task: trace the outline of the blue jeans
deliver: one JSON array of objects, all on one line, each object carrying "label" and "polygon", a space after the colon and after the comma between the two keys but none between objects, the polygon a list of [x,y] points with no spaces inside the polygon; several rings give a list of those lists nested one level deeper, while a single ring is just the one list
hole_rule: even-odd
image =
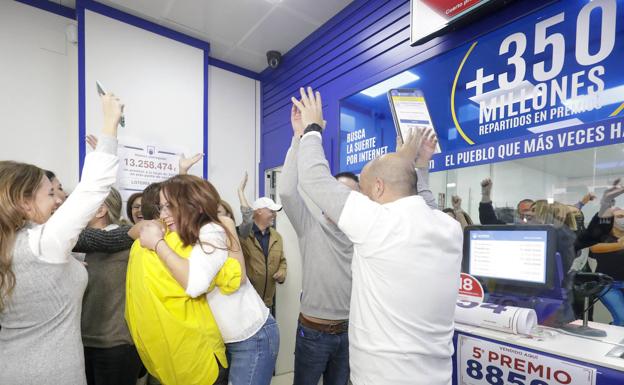
[{"label": "blue jeans", "polygon": [[349,378],[349,353],[348,332],[337,334],[331,334],[325,333],[302,326],[299,322],[297,330],[295,354],[295,362],[294,385],[317,385],[322,375],[324,385],[347,385]]},{"label": "blue jeans", "polygon": [[270,314],[263,327],[255,334],[251,337],[243,341],[226,344],[229,367],[229,382],[233,385],[270,385],[279,349],[279,333],[278,326],[274,318]]}]

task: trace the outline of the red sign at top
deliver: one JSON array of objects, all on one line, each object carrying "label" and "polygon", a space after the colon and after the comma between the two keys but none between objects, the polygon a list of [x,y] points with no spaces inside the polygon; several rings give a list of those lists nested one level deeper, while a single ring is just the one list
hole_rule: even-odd
[{"label": "red sign at top", "polygon": [[474,7],[478,4],[486,0],[421,0],[425,5],[434,10],[439,14],[447,19],[451,19],[456,16]]}]

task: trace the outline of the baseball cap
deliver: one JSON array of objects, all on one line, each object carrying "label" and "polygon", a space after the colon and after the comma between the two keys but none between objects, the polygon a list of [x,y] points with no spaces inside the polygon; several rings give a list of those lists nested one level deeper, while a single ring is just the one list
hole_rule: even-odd
[{"label": "baseball cap", "polygon": [[267,208],[273,211],[280,211],[282,208],[282,206],[277,204],[271,199],[267,197],[262,197],[257,199],[256,199],[252,205],[252,208],[254,211],[259,209],[266,208]]}]

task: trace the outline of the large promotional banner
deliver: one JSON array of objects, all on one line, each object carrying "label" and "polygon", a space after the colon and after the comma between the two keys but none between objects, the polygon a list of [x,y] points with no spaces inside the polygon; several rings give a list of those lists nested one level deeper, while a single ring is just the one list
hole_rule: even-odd
[{"label": "large promotional banner", "polygon": [[[478,39],[418,65],[402,74],[407,80],[392,88],[413,89],[423,95],[440,142],[442,152],[434,156],[432,170],[437,171],[623,142],[624,99],[624,0],[567,0],[555,3]],[[368,160],[393,150],[396,134],[386,93],[372,94],[366,90],[344,100],[341,106],[341,170],[359,171]]]}]

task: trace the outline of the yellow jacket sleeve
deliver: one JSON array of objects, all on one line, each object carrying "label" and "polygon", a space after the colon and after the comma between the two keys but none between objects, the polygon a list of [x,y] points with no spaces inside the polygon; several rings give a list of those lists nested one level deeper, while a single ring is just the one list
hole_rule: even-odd
[{"label": "yellow jacket sleeve", "polygon": [[241,265],[236,259],[229,257],[228,258],[218,273],[213,280],[208,290],[211,291],[216,287],[218,287],[222,294],[228,295],[233,293],[240,288],[242,273]]}]

